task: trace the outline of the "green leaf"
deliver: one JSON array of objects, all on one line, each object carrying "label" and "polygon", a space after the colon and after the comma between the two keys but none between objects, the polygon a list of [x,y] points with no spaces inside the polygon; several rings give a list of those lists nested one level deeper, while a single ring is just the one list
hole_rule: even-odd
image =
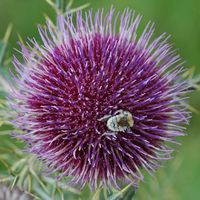
[{"label": "green leaf", "polygon": [[12,176],[8,176],[10,177],[0,178],[0,183],[8,182],[13,180],[14,178]]},{"label": "green leaf", "polygon": [[60,15],[62,13],[55,3],[51,0],[45,0],[55,11],[56,13]]},{"label": "green leaf", "polygon": [[87,3],[78,7],[67,10],[66,11],[67,14],[70,14],[84,9],[90,6],[90,3]]},{"label": "green leaf", "polygon": [[52,200],[51,197],[47,195],[44,191],[45,190],[41,190],[43,189],[39,187],[35,187],[35,191],[37,192],[37,196],[38,194],[41,198],[39,199],[48,200]]},{"label": "green leaf", "polygon": [[5,53],[6,47],[7,47],[7,43],[11,33],[12,27],[12,25],[9,25],[4,36],[3,40],[1,41],[0,42],[0,66],[2,64]]},{"label": "green leaf", "polygon": [[108,192],[106,188],[103,188],[103,192],[104,198],[106,200],[108,199],[108,195],[107,192]]},{"label": "green leaf", "polygon": [[3,59],[6,47],[6,43],[4,41],[0,41],[0,64],[2,64]]},{"label": "green leaf", "polygon": [[34,170],[30,169],[31,174],[33,175],[42,187],[48,194],[48,189],[40,178],[36,173]]},{"label": "green leaf", "polygon": [[15,176],[15,177],[11,186],[11,189],[13,189],[16,185],[19,178],[19,176]]},{"label": "green leaf", "polygon": [[69,10],[71,7],[74,1],[75,0],[69,0],[68,4],[66,6],[66,10]]},{"label": "green leaf", "polygon": [[[9,130],[0,130],[0,136],[6,135],[10,135],[11,131]],[[1,123],[4,124],[4,122],[0,122]],[[1,127],[1,124],[0,125]]]},{"label": "green leaf", "polygon": [[122,197],[124,193],[132,186],[133,186],[133,183],[131,183],[124,188],[118,192],[113,194],[113,195],[108,198],[108,200],[117,200],[121,195]]},{"label": "green leaf", "polygon": [[101,189],[97,189],[91,200],[100,200],[100,195]]},{"label": "green leaf", "polygon": [[50,0],[45,0],[55,11],[58,15],[61,15],[65,13],[70,14],[80,10],[82,10],[86,8],[91,4],[89,3],[87,3],[76,8],[71,8],[74,1],[72,0],[70,0],[67,4],[66,1],[62,0],[54,0],[56,1]]}]

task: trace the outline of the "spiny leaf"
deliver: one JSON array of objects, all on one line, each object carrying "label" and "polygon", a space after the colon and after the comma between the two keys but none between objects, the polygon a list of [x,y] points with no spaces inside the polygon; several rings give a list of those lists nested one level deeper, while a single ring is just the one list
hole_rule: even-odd
[{"label": "spiny leaf", "polygon": [[100,198],[100,194],[101,190],[99,189],[98,188],[92,198],[92,200],[99,200]]},{"label": "spiny leaf", "polygon": [[187,79],[188,85],[188,89],[192,91],[200,90],[200,76],[194,76],[195,72],[195,67],[191,67],[183,73],[182,77],[185,79]]},{"label": "spiny leaf", "polygon": [[34,198],[34,200],[41,200],[39,197],[34,194],[33,194],[29,192],[26,191],[24,192]]},{"label": "spiny leaf", "polygon": [[17,35],[19,42],[23,45],[25,45],[24,41],[20,34],[18,32]]},{"label": "spiny leaf", "polygon": [[106,187],[105,189],[104,187],[103,190],[104,199],[107,200],[108,196]]},{"label": "spiny leaf", "polygon": [[55,25],[51,19],[45,14],[44,15],[45,19],[50,25],[53,29],[55,29]]},{"label": "spiny leaf", "polygon": [[49,192],[48,189],[40,178],[35,172],[34,170],[30,169],[30,171],[32,174],[36,179],[42,187],[47,193]]},{"label": "spiny leaf", "polygon": [[71,7],[74,1],[73,0],[69,0],[69,1],[66,7],[66,10],[69,10]]},{"label": "spiny leaf", "polygon": [[191,67],[187,69],[182,75],[183,78],[192,78],[194,74],[195,70],[195,67]]},{"label": "spiny leaf", "polygon": [[55,11],[57,14],[61,14],[61,12],[56,5],[52,0],[45,0]]},{"label": "spiny leaf", "polygon": [[[0,136],[6,135],[10,135],[11,131],[9,130],[0,130]],[[3,121],[0,121],[0,128],[1,126],[2,125],[5,123]]]},{"label": "spiny leaf", "polygon": [[39,187],[35,187],[35,192],[41,197],[38,199],[45,200],[52,200],[50,196],[47,196],[49,195],[45,193],[44,190],[43,190]]},{"label": "spiny leaf", "polygon": [[16,185],[19,178],[19,176],[15,176],[13,182],[11,186],[11,189],[13,189]]},{"label": "spiny leaf", "polygon": [[0,178],[0,183],[8,182],[13,180],[15,178],[11,176],[8,176],[10,177]]},{"label": "spiny leaf", "polygon": [[[4,159],[0,158],[0,161],[7,170],[9,174],[11,171],[9,164],[10,163],[7,163]],[[3,156],[2,154],[1,156]]]},{"label": "spiny leaf", "polygon": [[28,173],[28,166],[24,166],[23,168],[19,173],[19,178],[18,182],[20,187],[23,187],[24,183]]},{"label": "spiny leaf", "polygon": [[133,187],[133,183],[131,183],[124,188],[118,192],[113,194],[113,195],[108,198],[108,200],[117,200],[118,198],[118,197],[122,196],[124,192],[128,190],[132,185]]},{"label": "spiny leaf", "polygon": [[189,110],[194,113],[196,114],[200,114],[200,111],[192,106],[188,105],[187,106],[188,110]]},{"label": "spiny leaf", "polygon": [[31,193],[32,187],[32,180],[30,174],[28,174],[28,192]]},{"label": "spiny leaf", "polygon": [[82,10],[90,6],[90,3],[87,3],[83,5],[72,9],[66,11],[67,14],[71,14],[78,11]]},{"label": "spiny leaf", "polygon": [[0,41],[0,64],[2,64],[3,60],[3,59],[7,45],[8,40],[10,36],[12,28],[12,25],[9,25],[4,36],[4,37],[2,41]]},{"label": "spiny leaf", "polygon": [[71,8],[72,4],[73,4],[73,0],[70,0],[67,4],[66,1],[62,0],[54,0],[56,1],[50,0],[45,0],[55,11],[58,15],[61,15],[65,13],[70,14],[77,11],[87,8],[90,4],[91,3],[87,3],[83,5],[76,8]]},{"label": "spiny leaf", "polygon": [[[0,119],[0,128],[4,123],[4,121]],[[1,132],[0,134],[2,134]],[[0,129],[0,131],[1,131],[1,130]]]},{"label": "spiny leaf", "polygon": [[13,171],[17,170],[18,167],[26,162],[28,160],[25,158],[21,158],[23,159],[20,159],[16,162],[14,163],[16,164],[12,165],[11,170],[12,168],[12,172]]}]

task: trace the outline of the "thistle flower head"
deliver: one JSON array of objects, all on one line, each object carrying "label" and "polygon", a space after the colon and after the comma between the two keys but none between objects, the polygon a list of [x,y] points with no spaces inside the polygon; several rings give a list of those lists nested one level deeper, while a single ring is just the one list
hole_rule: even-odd
[{"label": "thistle flower head", "polygon": [[93,190],[98,187],[114,187],[119,189],[122,182],[137,184],[138,180],[143,180],[141,169],[144,169],[150,173],[154,172],[159,166],[161,160],[169,159],[173,150],[168,147],[166,142],[175,142],[175,137],[183,135],[183,125],[188,123],[188,115],[184,101],[187,86],[181,77],[183,69],[180,57],[172,48],[165,33],[155,39],[151,40],[154,30],[154,25],[149,22],[139,37],[137,31],[141,18],[128,9],[115,15],[113,8],[105,16],[101,9],[94,14],[90,12],[83,14],[77,11],[75,24],[73,15],[59,16],[55,28],[48,22],[44,28],[38,27],[42,42],[41,46],[35,39],[29,39],[28,47],[22,46],[23,63],[14,58],[14,64],[18,74],[11,104],[18,114],[14,124],[18,128],[23,130],[23,134],[17,135],[28,144],[28,150],[46,163],[49,169],[60,174],[60,178],[69,176],[71,184],[79,184],[82,188],[87,182]]}]

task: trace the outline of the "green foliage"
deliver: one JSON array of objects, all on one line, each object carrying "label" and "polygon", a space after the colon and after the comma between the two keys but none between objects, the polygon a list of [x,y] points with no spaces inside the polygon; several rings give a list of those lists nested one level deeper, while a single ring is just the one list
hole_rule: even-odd
[{"label": "green foliage", "polygon": [[72,3],[73,5],[74,0],[69,0],[68,4],[66,0],[45,0],[55,11],[58,15],[62,14],[67,13],[69,14],[77,11],[82,10],[86,8],[91,4],[87,3],[75,8],[72,8]]},{"label": "green foliage", "polygon": [[79,196],[79,191],[66,185],[64,181],[63,182],[59,181],[55,181],[53,178],[47,177],[41,174],[42,168],[39,161],[33,156],[22,152],[20,148],[16,145],[10,141],[9,141],[7,145],[1,149],[0,161],[1,165],[1,169],[0,182],[8,183],[11,188],[17,186],[21,189],[27,193],[31,195],[36,199],[43,199],[47,200],[54,199],[62,199],[62,197],[68,197]]},{"label": "green foliage", "polygon": [[9,27],[8,27],[4,37],[3,40],[0,41],[0,67],[3,63],[3,60],[5,53],[7,45],[7,43],[11,33],[12,27],[10,24]]},{"label": "green foliage", "polygon": [[2,74],[4,74],[4,68],[3,66],[4,62],[4,58],[6,51],[7,44],[9,39],[9,37],[11,33],[12,26],[10,25],[7,29],[4,37],[1,41],[0,39],[0,75],[0,135],[10,134],[9,133],[9,132],[1,128],[4,124],[9,124],[9,119],[11,116],[11,112],[9,108],[8,110],[8,107],[6,99],[6,94],[10,89],[10,87],[8,83],[5,79]]}]

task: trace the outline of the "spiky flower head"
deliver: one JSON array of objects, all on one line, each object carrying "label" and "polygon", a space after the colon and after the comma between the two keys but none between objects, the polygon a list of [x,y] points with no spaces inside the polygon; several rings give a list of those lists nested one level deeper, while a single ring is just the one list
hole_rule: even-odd
[{"label": "spiky flower head", "polygon": [[[168,43],[168,38],[164,33],[154,40],[151,39],[154,31],[154,25],[149,22],[140,36],[136,34],[142,16],[135,16],[133,11],[126,9],[123,13],[115,15],[113,8],[105,16],[101,9],[94,14],[90,12],[83,14],[77,11],[75,19],[73,15],[59,16],[55,28],[49,21],[44,28],[38,27],[42,42],[41,46],[35,39],[30,39],[27,47],[21,45],[24,62],[14,59],[14,64],[18,73],[12,102],[13,108],[17,111],[18,115],[15,121],[15,126],[23,130],[23,134],[18,136],[28,144],[28,150],[46,163],[49,169],[60,174],[60,178],[69,176],[71,184],[79,184],[82,188],[87,182],[93,190],[98,187],[111,187],[120,188],[122,182],[137,184],[138,180],[144,179],[140,169],[144,169],[150,173],[154,172],[159,166],[161,160],[169,159],[172,151],[165,142],[175,142],[175,137],[183,134],[183,125],[188,123],[188,115],[185,105],[183,96],[186,92],[186,83],[182,81],[181,74],[183,70],[181,59]],[[119,21],[119,29],[117,25]]]}]

